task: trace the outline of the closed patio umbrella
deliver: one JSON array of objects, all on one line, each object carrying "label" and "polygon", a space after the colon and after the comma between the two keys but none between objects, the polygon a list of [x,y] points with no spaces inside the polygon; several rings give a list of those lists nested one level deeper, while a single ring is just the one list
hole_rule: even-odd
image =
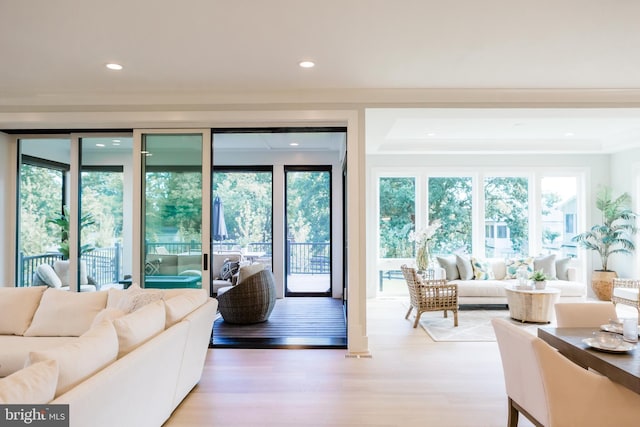
[{"label": "closed patio umbrella", "polygon": [[228,234],[224,217],[224,211],[222,202],[219,196],[214,199],[213,208],[213,221],[212,236],[215,241],[222,241],[228,238]]}]

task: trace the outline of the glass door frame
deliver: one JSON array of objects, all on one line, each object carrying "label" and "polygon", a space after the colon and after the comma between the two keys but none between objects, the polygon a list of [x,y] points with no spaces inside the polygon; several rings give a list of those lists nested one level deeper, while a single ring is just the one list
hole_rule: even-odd
[{"label": "glass door frame", "polygon": [[202,269],[202,279],[201,283],[202,289],[210,289],[210,265],[211,227],[211,129],[207,128],[199,129],[135,129],[133,133],[133,168],[134,172],[133,195],[133,216],[140,219],[133,224],[132,265],[132,282],[143,283],[143,264],[145,257],[144,251],[145,225],[143,211],[143,200],[144,192],[142,162],[142,143],[144,135],[165,135],[200,134],[202,139],[202,190],[202,223],[201,227]]},{"label": "glass door frame", "polygon": [[[334,244],[333,227],[333,167],[330,165],[285,165],[284,168],[284,231],[285,253],[284,262],[284,291],[285,297],[332,297],[333,291],[333,256],[334,252],[333,248]],[[329,271],[328,275],[329,281],[329,289],[325,292],[298,292],[290,290],[288,285],[289,275],[288,273],[290,260],[288,238],[288,222],[287,193],[288,191],[287,178],[287,172],[325,172],[329,174],[329,181],[328,185],[329,195],[329,204],[328,208],[329,214],[329,261],[328,259]]]}]

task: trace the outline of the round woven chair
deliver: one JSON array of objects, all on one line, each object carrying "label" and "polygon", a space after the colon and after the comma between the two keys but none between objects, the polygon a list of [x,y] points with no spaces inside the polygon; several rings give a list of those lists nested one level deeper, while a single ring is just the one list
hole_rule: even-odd
[{"label": "round woven chair", "polygon": [[276,292],[273,274],[270,270],[266,269],[248,277],[241,282],[218,295],[218,308],[225,322],[240,324],[260,323],[266,321],[269,317],[275,306],[276,298]]}]

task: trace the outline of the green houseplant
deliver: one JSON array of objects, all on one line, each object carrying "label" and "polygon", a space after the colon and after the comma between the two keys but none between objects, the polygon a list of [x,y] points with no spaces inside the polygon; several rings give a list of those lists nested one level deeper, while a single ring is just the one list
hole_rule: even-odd
[{"label": "green houseplant", "polygon": [[636,249],[632,238],[637,231],[635,223],[636,214],[631,209],[631,196],[626,192],[613,199],[611,188],[605,187],[599,193],[596,199],[596,207],[602,214],[602,223],[594,225],[587,231],[574,236],[572,240],[585,249],[597,252],[601,261],[602,269],[594,271],[592,278],[592,287],[598,298],[604,300],[611,300],[611,289],[613,278],[617,277],[617,273],[609,269],[608,261],[610,256],[616,254],[630,255]]},{"label": "green houseplant", "polygon": [[529,277],[529,279],[533,281],[536,289],[543,289],[546,287],[546,283],[547,277],[541,269],[533,272]]},{"label": "green houseplant", "polygon": [[[68,206],[63,206],[63,213],[57,215],[52,218],[47,220],[47,222],[54,224],[60,227],[61,231],[61,241],[58,250],[62,255],[63,260],[69,260],[69,234],[70,224]],[[89,213],[82,216],[80,220],[80,229],[96,224],[92,214]],[[93,251],[95,248],[92,244],[88,243],[80,247],[79,255]]]}]

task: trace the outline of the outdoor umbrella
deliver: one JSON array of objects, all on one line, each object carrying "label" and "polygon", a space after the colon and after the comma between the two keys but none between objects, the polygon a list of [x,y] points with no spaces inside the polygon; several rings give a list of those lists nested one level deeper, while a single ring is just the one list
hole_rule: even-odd
[{"label": "outdoor umbrella", "polygon": [[218,195],[214,200],[213,207],[213,226],[212,233],[214,241],[222,241],[228,238],[228,234],[224,217],[224,213],[222,201]]}]

